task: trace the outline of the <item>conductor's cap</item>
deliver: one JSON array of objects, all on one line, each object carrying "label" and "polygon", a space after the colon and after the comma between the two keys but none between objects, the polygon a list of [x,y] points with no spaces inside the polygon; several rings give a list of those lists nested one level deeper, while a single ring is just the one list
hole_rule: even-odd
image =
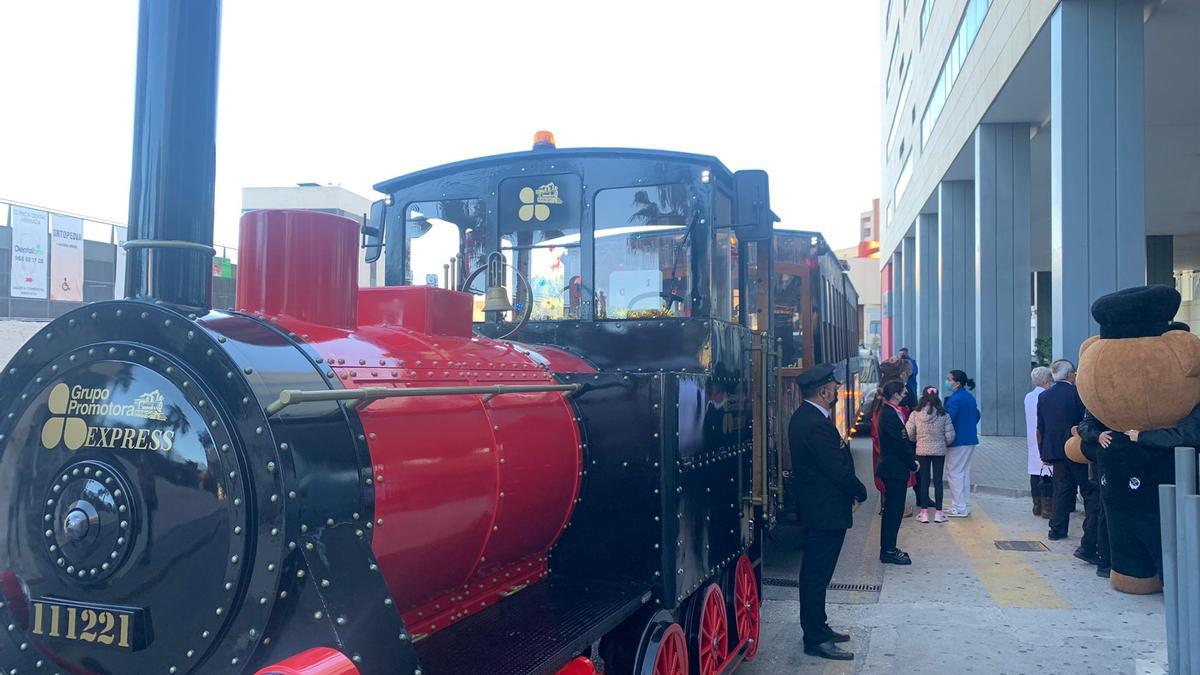
[{"label": "conductor's cap", "polygon": [[821,386],[830,382],[835,382],[841,385],[841,381],[836,378],[833,364],[823,364],[803,371],[796,379],[797,385],[802,389],[810,389]]}]

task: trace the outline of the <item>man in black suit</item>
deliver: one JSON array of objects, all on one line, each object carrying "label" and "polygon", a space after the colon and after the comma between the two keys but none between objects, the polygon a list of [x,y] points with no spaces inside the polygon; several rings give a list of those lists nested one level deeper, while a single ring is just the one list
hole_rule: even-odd
[{"label": "man in black suit", "polygon": [[800,524],[804,527],[804,551],[799,578],[800,614],[805,653],[830,659],[853,660],[853,653],[842,649],[835,644],[850,640],[849,634],[839,633],[829,627],[825,610],[826,589],[832,578],[847,530],[852,526],[852,513],[867,497],[866,488],[856,477],[852,456],[831,418],[840,385],[834,374],[832,365],[822,365],[803,372],[797,379],[804,401],[791,418],[788,433],[795,487],[798,495]]},{"label": "man in black suit", "polygon": [[1097,527],[1098,495],[1097,486],[1089,478],[1087,465],[1074,463],[1065,454],[1066,441],[1071,438],[1071,429],[1084,419],[1085,408],[1074,385],[1075,369],[1073,363],[1064,359],[1051,364],[1053,386],[1039,395],[1037,405],[1037,429],[1039,448],[1042,459],[1053,467],[1053,509],[1049,524],[1048,539],[1059,540],[1067,537],[1070,512],[1075,503],[1077,489],[1084,499],[1083,535],[1076,556],[1098,565]]}]

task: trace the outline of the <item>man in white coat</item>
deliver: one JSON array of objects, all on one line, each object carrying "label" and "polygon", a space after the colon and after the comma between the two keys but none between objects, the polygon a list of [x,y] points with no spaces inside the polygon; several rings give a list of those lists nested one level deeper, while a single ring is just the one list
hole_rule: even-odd
[{"label": "man in white coat", "polygon": [[1033,506],[1032,511],[1033,515],[1049,519],[1052,509],[1052,467],[1043,462],[1040,455],[1037,436],[1037,408],[1038,396],[1053,384],[1052,371],[1047,367],[1036,367],[1031,372],[1032,389],[1024,398],[1025,417],[1027,432],[1028,468]]}]

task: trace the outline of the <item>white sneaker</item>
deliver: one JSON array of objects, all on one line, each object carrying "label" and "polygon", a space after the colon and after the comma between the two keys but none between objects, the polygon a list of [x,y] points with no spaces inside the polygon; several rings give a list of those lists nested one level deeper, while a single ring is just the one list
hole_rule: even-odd
[{"label": "white sneaker", "polygon": [[969,516],[969,509],[965,510],[961,510],[953,508],[946,512],[947,516],[955,518],[964,518]]},{"label": "white sneaker", "polygon": [[923,508],[918,512],[917,520],[922,523],[929,523],[929,518],[927,509]]}]

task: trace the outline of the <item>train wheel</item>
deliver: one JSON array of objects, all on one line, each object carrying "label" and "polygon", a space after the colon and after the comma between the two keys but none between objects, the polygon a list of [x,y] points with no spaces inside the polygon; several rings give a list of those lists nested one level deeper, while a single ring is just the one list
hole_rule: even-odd
[{"label": "train wheel", "polygon": [[701,675],[716,675],[727,659],[729,644],[728,620],[724,595],[719,584],[710,583],[704,590],[698,599],[700,604],[698,608],[699,612],[698,624],[695,633],[696,642],[693,653],[696,658],[696,671]]},{"label": "train wheel", "polygon": [[600,654],[604,663],[605,672],[617,675],[688,675],[689,662],[688,641],[682,629],[671,612],[646,608],[627,620],[601,639]]},{"label": "train wheel", "polygon": [[682,628],[677,622],[668,624],[661,624],[651,633],[651,643],[645,651],[642,664],[637,672],[647,675],[688,675],[688,653],[686,641]]},{"label": "train wheel", "polygon": [[746,555],[742,555],[737,564],[734,576],[734,615],[738,640],[748,640],[745,656],[746,661],[753,659],[757,651],[760,632],[760,602],[757,581],[752,564]]}]

